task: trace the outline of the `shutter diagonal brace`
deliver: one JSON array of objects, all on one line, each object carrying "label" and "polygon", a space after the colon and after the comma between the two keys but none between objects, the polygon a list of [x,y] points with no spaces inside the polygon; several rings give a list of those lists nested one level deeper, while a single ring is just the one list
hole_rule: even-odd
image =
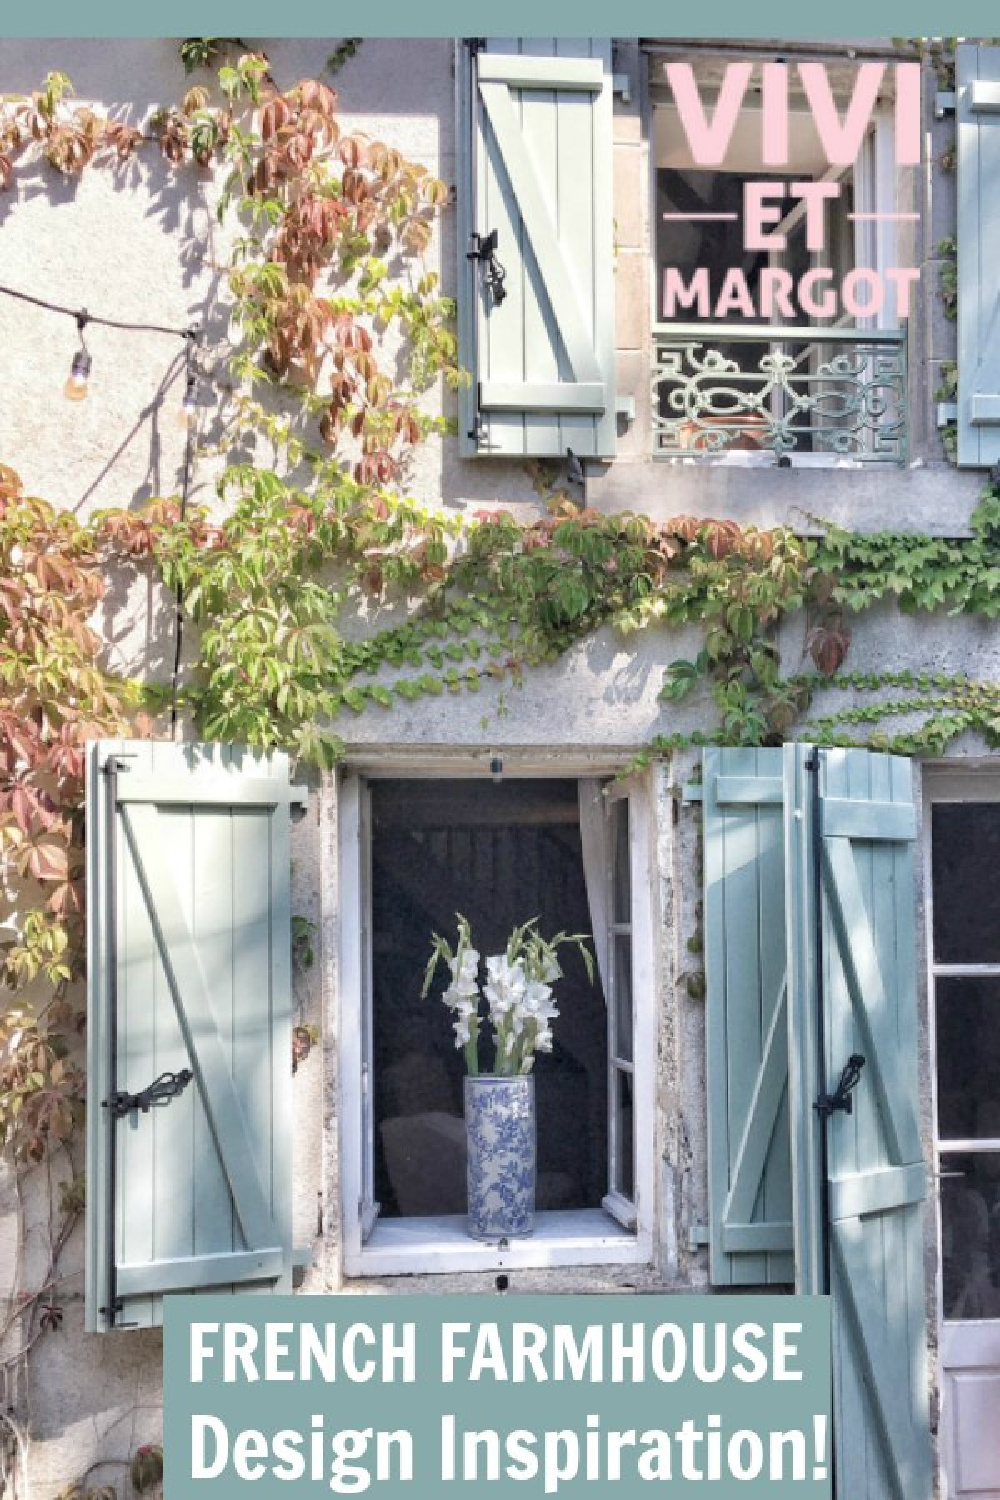
[{"label": "shutter diagonal brace", "polygon": [[[762,1058],[746,1123],[734,1166],[732,1183],[723,1210],[723,1243],[728,1233],[738,1240],[741,1231],[747,1233],[752,1227],[754,1205],[787,1086],[787,976],[785,974],[766,1036]],[[770,1225],[766,1248],[789,1251],[792,1247],[792,1226],[790,1221]]]},{"label": "shutter diagonal brace", "polygon": [[275,1236],[271,1215],[249,1145],[249,1130],[220,1040],[208,987],[172,875],[158,860],[147,865],[141,856],[141,842],[149,849],[156,841],[159,818],[155,805],[120,806],[121,819],[180,1027],[248,1250],[260,1250],[273,1245]]}]

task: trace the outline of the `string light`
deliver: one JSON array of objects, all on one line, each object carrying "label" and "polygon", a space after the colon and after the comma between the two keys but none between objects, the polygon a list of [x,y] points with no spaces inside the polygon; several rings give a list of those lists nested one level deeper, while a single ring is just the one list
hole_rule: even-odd
[{"label": "string light", "polygon": [[64,394],[70,400],[81,401],[87,398],[93,362],[84,337],[84,329],[89,325],[107,327],[118,331],[155,333],[187,340],[187,378],[179,420],[181,427],[190,428],[196,419],[198,406],[197,378],[193,368],[193,353],[200,331],[197,327],[180,328],[152,323],[126,321],[91,314],[85,309],[78,309],[27,293],[5,284],[0,284],[0,294],[56,314],[73,318],[76,323],[81,344],[73,356],[70,373],[63,388]]},{"label": "string light", "polygon": [[190,429],[196,422],[199,404],[197,378],[189,363],[184,392],[177,420],[178,426],[183,429]]},{"label": "string light", "polygon": [[84,339],[84,330],[88,321],[86,310],[81,310],[77,315],[77,324],[80,341],[80,346],[73,356],[70,374],[63,388],[63,392],[67,399],[77,402],[86,399],[88,392],[88,384],[92,366],[92,359]]}]

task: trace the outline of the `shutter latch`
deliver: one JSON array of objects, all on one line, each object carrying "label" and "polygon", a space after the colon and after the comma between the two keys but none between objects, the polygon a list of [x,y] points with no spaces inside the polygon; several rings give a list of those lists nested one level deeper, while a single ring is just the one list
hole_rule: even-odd
[{"label": "shutter latch", "polygon": [[484,236],[474,232],[470,236],[470,247],[467,253],[468,260],[477,260],[485,266],[485,282],[492,296],[494,305],[499,306],[503,301],[506,295],[505,285],[506,271],[497,258],[498,238],[498,231],[494,229]]},{"label": "shutter latch", "polygon": [[864,1055],[852,1054],[842,1071],[836,1092],[831,1095],[822,1093],[813,1106],[821,1116],[826,1118],[835,1111],[842,1111],[848,1114],[852,1113],[851,1093],[859,1081],[865,1062]]},{"label": "shutter latch", "polygon": [[184,1069],[177,1073],[165,1072],[144,1089],[137,1093],[115,1092],[109,1100],[102,1101],[105,1107],[110,1107],[112,1115],[117,1120],[137,1110],[147,1113],[152,1107],[164,1105],[180,1095],[194,1077],[190,1069]]}]

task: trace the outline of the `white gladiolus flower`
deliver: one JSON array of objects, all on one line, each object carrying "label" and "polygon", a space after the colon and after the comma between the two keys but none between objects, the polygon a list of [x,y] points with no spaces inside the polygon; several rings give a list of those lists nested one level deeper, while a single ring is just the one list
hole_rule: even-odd
[{"label": "white gladiolus flower", "polygon": [[454,1029],[456,1037],[456,1046],[463,1047],[469,1043],[471,1034],[471,1022],[475,1012],[470,1008],[460,1012],[454,1024]]},{"label": "white gladiolus flower", "polygon": [[541,1015],[547,1007],[547,1002],[552,993],[550,985],[535,980],[529,982],[526,987],[523,1002],[524,1009],[531,1015]]},{"label": "white gladiolus flower", "polygon": [[541,1052],[551,1052],[553,1044],[553,1033],[549,1027],[545,1026],[538,1031],[534,1039],[534,1050]]},{"label": "white gladiolus flower", "polygon": [[455,979],[460,981],[469,982],[475,985],[477,980],[480,957],[479,952],[473,948],[469,947],[450,961],[449,966]]},{"label": "white gladiolus flower", "polygon": [[[478,998],[479,988],[475,980],[460,976],[452,981],[445,992],[446,997],[451,996],[466,999]],[[446,1003],[452,1004],[452,1000],[446,998]]]},{"label": "white gladiolus flower", "polygon": [[469,987],[465,982],[460,981],[452,984],[444,991],[442,998],[447,1005],[452,1008],[475,1007],[478,1002],[478,990],[476,986]]},{"label": "white gladiolus flower", "polygon": [[499,1025],[509,1014],[520,1006],[528,983],[522,965],[518,963],[510,964],[505,955],[487,957],[487,969],[489,980],[485,988],[485,994],[490,1007],[491,1021]]}]

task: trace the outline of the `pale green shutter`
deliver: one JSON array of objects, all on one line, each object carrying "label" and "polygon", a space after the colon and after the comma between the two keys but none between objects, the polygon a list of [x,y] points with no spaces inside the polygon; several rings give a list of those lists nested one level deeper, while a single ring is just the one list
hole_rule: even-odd
[{"label": "pale green shutter", "polygon": [[[199,1288],[280,1291],[291,1290],[291,1023],[288,766],[283,755],[265,757],[233,747],[102,741],[89,747],[87,773],[88,906],[88,1150],[86,1326],[89,1331],[160,1323],[163,1293]],[[193,1076],[181,1092],[150,1107],[114,1109],[114,1095],[138,1095],[164,1075],[182,1076],[187,1069]]]},{"label": "pale green shutter", "polygon": [[745,1285],[787,1283],[793,1281],[785,962],[782,776],[782,750],[711,749],[704,754],[703,831],[704,838],[707,1065],[711,1273],[715,1284]]},{"label": "pale green shutter", "polygon": [[[472,382],[462,401],[461,442],[465,455],[565,457],[568,448],[581,457],[611,457],[615,452],[613,178],[611,47],[607,40],[493,39],[463,46],[459,87],[460,335],[462,364],[472,372]],[[496,241],[493,282],[489,261],[474,254],[495,231]]]},{"label": "pale green shutter", "polygon": [[[845,1064],[853,1055],[865,1058],[849,1112],[831,1112],[827,1127],[827,1233],[833,1320],[834,1400],[837,1494],[847,1500],[930,1500],[932,1488],[927,1389],[922,1207],[927,1185],[919,1135],[913,862],[916,825],[910,762],[861,750],[824,750],[787,746],[786,798],[789,967],[790,1081],[798,1290],[822,1291],[824,1257],[819,1096],[835,1094]],[[821,924],[817,930],[814,832],[819,838]],[[822,983],[822,1068],[819,1060],[817,978]]]},{"label": "pale green shutter", "polygon": [[1000,47],[966,44],[957,47],[956,73],[958,205],[957,242],[958,302],[958,461],[961,465],[987,467],[1000,461],[1000,193]]}]

